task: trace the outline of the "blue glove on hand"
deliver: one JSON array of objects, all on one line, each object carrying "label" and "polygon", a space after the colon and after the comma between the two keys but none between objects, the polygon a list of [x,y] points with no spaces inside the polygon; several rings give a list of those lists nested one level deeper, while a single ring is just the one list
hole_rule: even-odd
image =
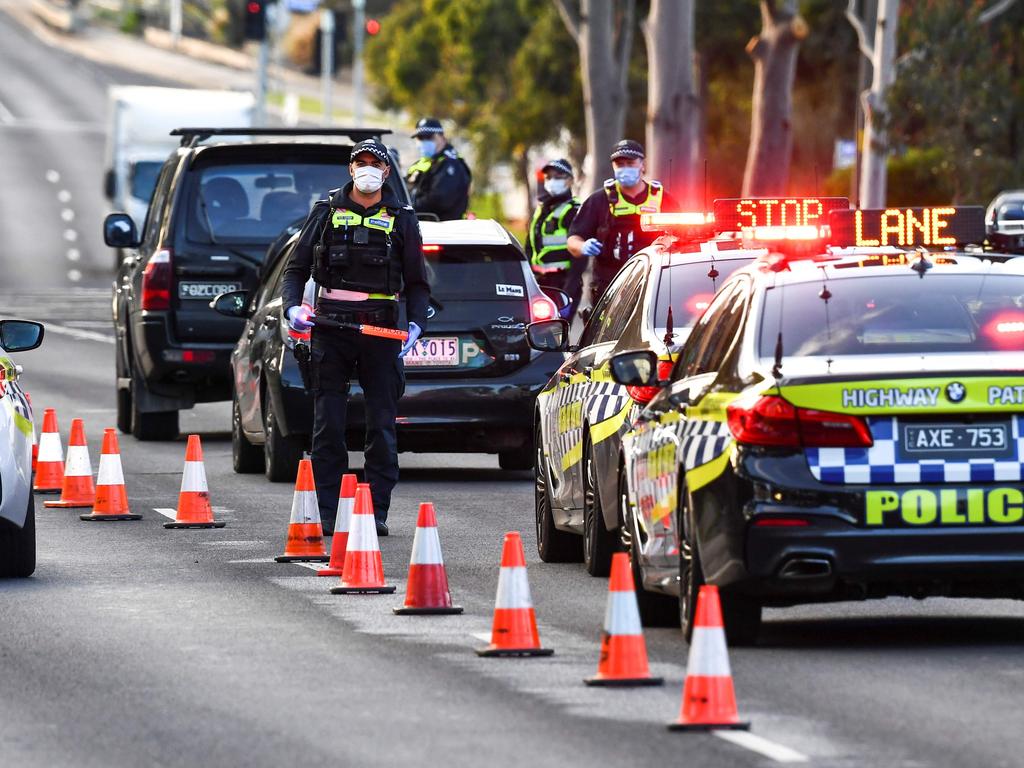
[{"label": "blue glove on hand", "polygon": [[410,322],[408,326],[408,337],[401,350],[398,356],[403,359],[410,350],[411,350],[422,333],[422,329],[414,322]]},{"label": "blue glove on hand", "polygon": [[313,327],[313,323],[309,322],[310,318],[315,318],[314,312],[303,306],[293,306],[286,311],[286,316],[292,329],[297,332],[303,332]]},{"label": "blue glove on hand", "polygon": [[582,254],[587,257],[595,257],[601,254],[602,248],[602,242],[596,238],[589,238],[584,244],[582,250]]}]

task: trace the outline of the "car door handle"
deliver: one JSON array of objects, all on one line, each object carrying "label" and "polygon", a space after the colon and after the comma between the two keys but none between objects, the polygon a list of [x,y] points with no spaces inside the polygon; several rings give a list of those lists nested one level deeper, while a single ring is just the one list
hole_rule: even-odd
[{"label": "car door handle", "polygon": [[265,324],[269,327],[274,327],[278,325],[279,321],[276,315],[270,314],[265,317]]},{"label": "car door handle", "polygon": [[594,370],[592,366],[586,366],[583,372],[585,376],[589,378],[592,374]]}]

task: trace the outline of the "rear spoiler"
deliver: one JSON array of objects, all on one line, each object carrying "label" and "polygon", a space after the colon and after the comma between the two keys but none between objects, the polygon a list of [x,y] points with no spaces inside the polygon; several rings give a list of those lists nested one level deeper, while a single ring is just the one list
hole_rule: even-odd
[{"label": "rear spoiler", "polygon": [[387,128],[328,127],[308,128],[258,128],[236,127],[221,128],[205,127],[183,127],[170,130],[170,136],[181,136],[180,147],[192,147],[213,136],[275,136],[279,137],[298,136],[335,136],[346,137],[356,143],[368,139],[377,138],[393,132]]}]

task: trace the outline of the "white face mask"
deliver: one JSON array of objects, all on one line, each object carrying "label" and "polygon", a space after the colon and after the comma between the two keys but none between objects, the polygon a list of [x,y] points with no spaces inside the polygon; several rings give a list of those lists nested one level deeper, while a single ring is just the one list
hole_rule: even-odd
[{"label": "white face mask", "polygon": [[356,169],[353,175],[354,186],[361,192],[365,194],[371,194],[376,192],[381,189],[384,181],[383,170],[372,166],[361,166]]},{"label": "white face mask", "polygon": [[543,186],[548,194],[555,197],[565,193],[569,187],[569,182],[565,179],[555,178],[545,179]]}]

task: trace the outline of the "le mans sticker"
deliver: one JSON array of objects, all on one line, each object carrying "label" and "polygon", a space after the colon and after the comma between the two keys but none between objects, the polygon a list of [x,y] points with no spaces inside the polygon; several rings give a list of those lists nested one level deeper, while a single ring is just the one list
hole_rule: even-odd
[{"label": "le mans sticker", "polygon": [[496,284],[496,295],[500,296],[519,297],[524,297],[525,295],[523,287],[518,285],[504,284]]}]

